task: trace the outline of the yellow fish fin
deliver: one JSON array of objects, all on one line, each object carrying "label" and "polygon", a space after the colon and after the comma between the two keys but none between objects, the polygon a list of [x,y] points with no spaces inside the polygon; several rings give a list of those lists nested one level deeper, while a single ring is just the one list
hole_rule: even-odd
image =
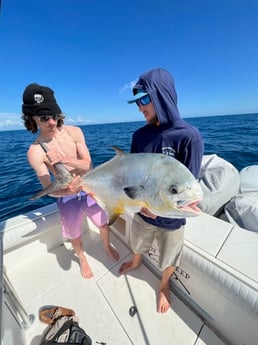
[{"label": "yellow fish fin", "polygon": [[110,218],[109,216],[109,220],[107,224],[109,226],[110,226],[115,222],[119,215],[120,214],[113,214],[113,216],[112,214]]},{"label": "yellow fish fin", "polygon": [[112,225],[114,223],[118,216],[119,216],[124,213],[125,210],[121,207],[109,208],[106,207],[107,216],[108,220],[108,225]]}]

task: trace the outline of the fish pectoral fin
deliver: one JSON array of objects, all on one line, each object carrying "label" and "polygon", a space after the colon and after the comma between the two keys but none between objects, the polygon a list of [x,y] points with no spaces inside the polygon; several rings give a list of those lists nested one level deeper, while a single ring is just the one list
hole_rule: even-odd
[{"label": "fish pectoral fin", "polygon": [[134,186],[130,186],[126,187],[123,189],[127,196],[132,199],[144,199],[145,191],[144,187],[141,185],[138,185]]}]

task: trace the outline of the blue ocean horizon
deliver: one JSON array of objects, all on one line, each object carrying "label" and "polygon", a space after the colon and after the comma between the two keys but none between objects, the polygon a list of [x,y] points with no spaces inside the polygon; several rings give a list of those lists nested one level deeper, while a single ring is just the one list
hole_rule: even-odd
[{"label": "blue ocean horizon", "polygon": [[[0,180],[1,195],[0,200],[1,205],[0,212],[0,221],[4,221],[9,218],[20,215],[51,203],[55,202],[55,198],[48,197],[44,197],[38,200],[30,201],[29,197],[42,188],[34,172],[27,162],[27,151],[31,143],[37,135],[33,135],[25,130],[12,130],[10,131],[0,131],[0,135],[1,145],[0,150],[2,165]],[[233,164],[239,171],[246,166],[254,165],[258,165],[258,113],[254,114],[223,115],[215,116],[185,118],[183,119],[199,129],[204,139],[205,150],[205,154],[215,154]],[[137,121],[135,122],[128,122],[97,124],[93,124],[80,126],[85,136],[87,145],[91,154],[94,167],[95,167],[110,159],[114,156],[114,152],[111,147],[117,146],[129,153],[132,134],[137,129],[143,126],[147,122],[143,121]]]}]

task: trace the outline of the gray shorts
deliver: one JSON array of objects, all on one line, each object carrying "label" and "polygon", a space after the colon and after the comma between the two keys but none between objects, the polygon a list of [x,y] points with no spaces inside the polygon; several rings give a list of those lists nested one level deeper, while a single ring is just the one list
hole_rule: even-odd
[{"label": "gray shorts", "polygon": [[156,237],[159,253],[159,265],[162,271],[166,268],[170,266],[178,267],[180,260],[181,256],[184,242],[184,226],[182,226],[178,229],[174,230],[170,230],[154,226],[145,222],[139,215],[135,214],[132,225],[132,234],[131,243],[133,252],[139,254],[148,254],[151,246]]}]

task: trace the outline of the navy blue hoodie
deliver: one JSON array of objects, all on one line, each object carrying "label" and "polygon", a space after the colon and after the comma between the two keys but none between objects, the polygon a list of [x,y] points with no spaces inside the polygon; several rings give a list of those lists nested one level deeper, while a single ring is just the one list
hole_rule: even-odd
[{"label": "navy blue hoodie", "polygon": [[[198,130],[189,124],[181,118],[177,106],[177,96],[173,79],[170,73],[163,69],[157,68],[142,74],[133,89],[133,93],[136,94],[138,90],[144,90],[150,97],[158,119],[159,125],[151,124],[147,124],[135,132],[132,137],[131,150],[132,153],[149,152],[163,153],[172,156],[183,163],[193,174],[197,179],[199,173],[204,149],[203,140]],[[175,219],[160,217],[155,219],[149,218],[139,214],[146,222],[162,228],[174,230],[179,228],[186,223],[185,219]]]}]

